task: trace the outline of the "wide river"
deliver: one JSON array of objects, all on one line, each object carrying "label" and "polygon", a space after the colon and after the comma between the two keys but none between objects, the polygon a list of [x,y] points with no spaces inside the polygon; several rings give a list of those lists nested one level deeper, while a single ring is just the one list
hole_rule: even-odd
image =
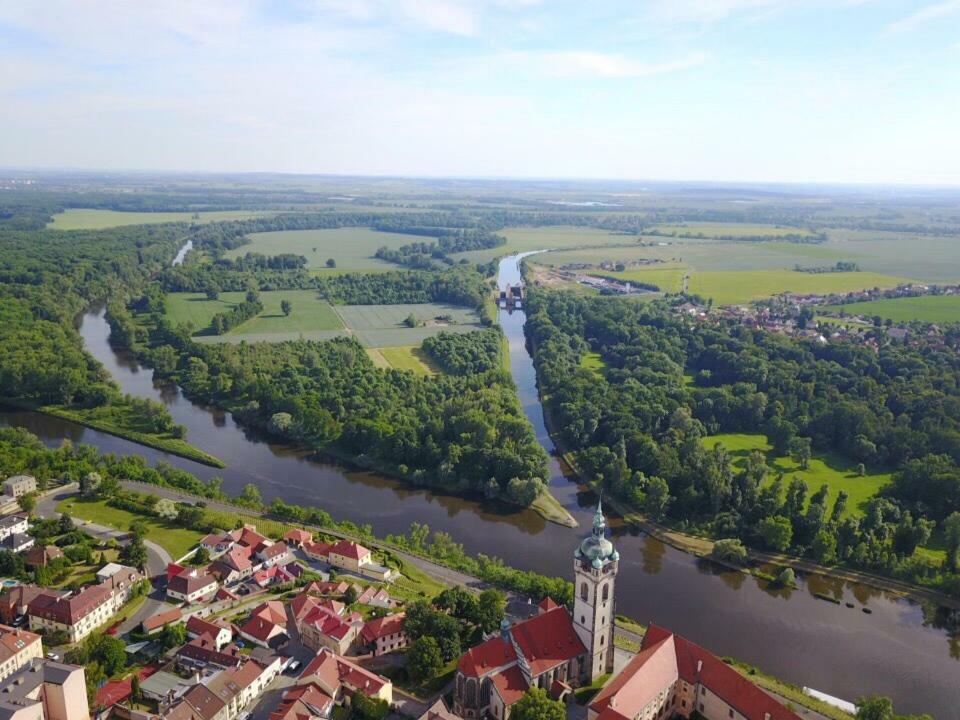
[{"label": "wide river", "polygon": [[[899,712],[930,713],[940,720],[960,718],[960,641],[952,640],[941,630],[924,625],[921,607],[862,586],[814,578],[800,579],[800,591],[768,591],[753,577],[722,570],[622,526],[614,517],[611,522],[622,561],[616,591],[618,612],[667,626],[721,655],[734,656],[799,685],[812,687],[849,700],[874,693],[892,696]],[[326,508],[334,517],[372,525],[378,535],[403,532],[415,521],[449,532],[470,551],[500,556],[514,566],[568,578],[572,576],[573,549],[590,524],[594,498],[571,480],[551,453],[551,490],[582,525],[579,531],[548,523],[532,512],[515,512],[493,504],[413,489],[379,475],[351,471],[319,460],[306,450],[271,444],[239,428],[228,413],[189,402],[176,387],[154,384],[151,370],[142,368],[127,352],[111,348],[102,309],[84,315],[79,328],[89,351],[106,366],[126,393],[164,401],[177,423],[187,426],[189,442],[229,463],[221,471],[45,415],[18,411],[0,412],[0,422],[27,428],[53,447],[66,438],[118,454],[140,454],[152,462],[162,460],[206,478],[221,475],[226,492],[239,493],[246,483],[256,483],[268,503],[273,498]],[[500,311],[500,323],[509,340],[511,370],[525,411],[546,450],[554,450],[545,426],[533,366],[524,341],[524,313]],[[501,261],[499,283],[519,281],[516,256]],[[830,594],[844,601],[839,605],[815,598],[813,592]]]}]

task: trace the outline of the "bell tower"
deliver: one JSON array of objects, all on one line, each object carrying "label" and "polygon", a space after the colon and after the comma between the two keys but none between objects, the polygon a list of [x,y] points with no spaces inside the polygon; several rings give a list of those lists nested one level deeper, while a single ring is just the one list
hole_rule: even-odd
[{"label": "bell tower", "polygon": [[601,675],[612,672],[614,659],[615,581],[618,568],[619,555],[612,543],[606,536],[607,525],[598,500],[591,534],[582,541],[575,552],[574,571],[574,594],[573,623],[575,631],[587,649],[587,657],[581,672],[587,682],[591,682]]}]

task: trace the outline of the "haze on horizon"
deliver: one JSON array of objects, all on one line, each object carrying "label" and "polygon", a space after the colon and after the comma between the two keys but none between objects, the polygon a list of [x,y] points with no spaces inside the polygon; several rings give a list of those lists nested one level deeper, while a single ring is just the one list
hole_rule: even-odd
[{"label": "haze on horizon", "polygon": [[71,0],[0,3],[0,166],[215,172],[250,171],[363,175],[534,177],[775,182],[827,182],[960,185],[960,0],[644,0],[591,3],[567,0],[173,0],[153,3]]}]

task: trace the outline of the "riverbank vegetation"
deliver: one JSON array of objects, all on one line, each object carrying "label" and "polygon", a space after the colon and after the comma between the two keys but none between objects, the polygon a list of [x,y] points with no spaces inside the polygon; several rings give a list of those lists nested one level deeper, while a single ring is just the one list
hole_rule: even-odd
[{"label": "riverbank vegetation", "polygon": [[[842,563],[960,595],[957,565],[915,551],[929,541],[932,531],[960,508],[960,420],[952,409],[960,399],[954,379],[960,367],[955,352],[887,345],[876,354],[860,346],[814,344],[725,322],[695,324],[672,312],[666,303],[639,304],[625,300],[577,297],[570,293],[533,289],[528,296],[528,334],[533,342],[538,376],[556,431],[580,468],[622,501],[656,519],[666,518],[678,527],[720,538],[738,538],[751,547],[809,557],[822,564]],[[758,447],[731,450],[707,437],[720,433],[765,433],[772,447],[767,455]],[[809,468],[820,452],[842,456],[857,477],[827,479]],[[892,471],[891,482],[874,495],[864,492],[859,508],[852,510],[850,482]],[[584,354],[598,352],[607,366],[602,373],[581,366]],[[787,456],[808,475],[809,483],[776,460]]]}]

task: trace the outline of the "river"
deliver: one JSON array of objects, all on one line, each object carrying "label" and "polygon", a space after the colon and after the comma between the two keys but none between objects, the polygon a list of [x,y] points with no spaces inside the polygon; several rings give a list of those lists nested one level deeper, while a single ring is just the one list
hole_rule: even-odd
[{"label": "river", "polygon": [[[721,569],[626,528],[613,517],[611,524],[622,561],[616,592],[618,612],[667,626],[721,655],[735,656],[795,684],[810,686],[849,700],[872,693],[892,696],[899,712],[932,713],[939,720],[960,718],[960,644],[936,628],[925,626],[920,606],[862,586],[819,578],[799,579],[800,591],[767,591],[756,578]],[[570,578],[574,547],[591,521],[592,496],[570,480],[554,454],[550,456],[550,489],[581,524],[579,531],[548,523],[531,511],[515,512],[495,504],[413,489],[376,474],[350,471],[318,459],[309,451],[272,444],[238,427],[228,413],[191,403],[174,386],[158,385],[128,352],[111,348],[102,308],[84,314],[79,329],[89,351],[108,369],[126,393],[164,401],[175,421],[187,427],[189,442],[229,463],[221,471],[55,418],[22,411],[3,411],[0,422],[25,427],[53,447],[66,438],[118,454],[140,454],[151,462],[162,460],[204,478],[219,475],[227,492],[238,494],[246,483],[256,483],[267,503],[273,498],[326,508],[336,518],[371,524],[377,535],[404,532],[414,520],[450,533],[470,551],[498,555],[517,567]],[[525,345],[523,311],[500,311],[500,323],[509,340],[511,368],[525,413],[548,452],[554,448],[543,421],[533,365]],[[502,261],[500,283],[518,278],[516,257]],[[830,594],[843,601],[840,605],[814,598],[813,592]],[[868,605],[873,614],[860,611]]]}]

